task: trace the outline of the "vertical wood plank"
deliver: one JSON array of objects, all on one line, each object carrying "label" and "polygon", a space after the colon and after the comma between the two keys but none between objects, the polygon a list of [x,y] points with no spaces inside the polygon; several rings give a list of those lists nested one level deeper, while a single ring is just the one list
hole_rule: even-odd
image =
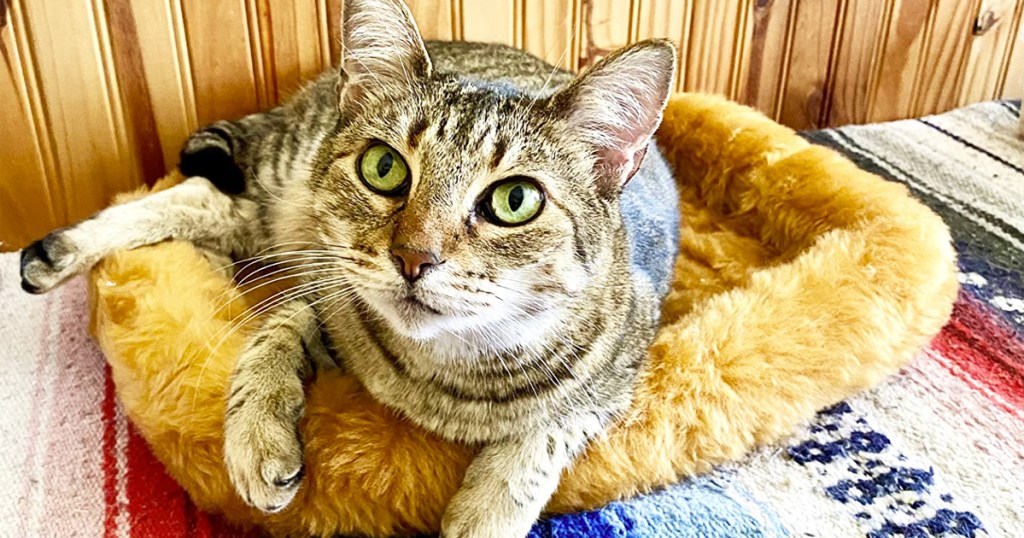
[{"label": "vertical wood plank", "polygon": [[[136,26],[137,39],[133,42],[129,32],[115,32],[113,42],[115,51],[124,48],[133,49],[141,63],[140,67],[149,101],[165,171],[177,164],[180,147],[189,134],[197,125],[191,75],[184,29],[179,3],[175,0],[128,0],[129,15]],[[133,71],[126,72],[122,70],[119,76],[127,84],[138,84]],[[129,103],[139,103],[133,95],[127,95]],[[140,105],[137,105],[135,114],[145,114]],[[146,168],[146,180],[151,179],[150,175],[154,170]]]},{"label": "vertical wood plank", "polygon": [[923,56],[924,47],[927,43],[929,23],[935,20],[930,15],[935,4],[929,0],[901,0],[894,4],[889,14],[882,51],[879,57],[878,76],[875,86],[877,92],[866,120],[876,122],[908,117],[912,114],[917,87],[915,83],[919,73],[929,64]]},{"label": "vertical wood plank", "polygon": [[793,37],[795,15],[798,4],[798,0],[758,0],[754,5],[753,27],[751,33],[750,64],[746,87],[741,96],[742,102],[758,109],[772,118],[778,119],[782,101],[783,81],[787,72]]},{"label": "vertical wood plank", "polygon": [[327,23],[331,65],[338,65],[341,58],[341,31],[340,26],[341,18],[342,0],[322,0],[324,12],[321,16],[321,26]]},{"label": "vertical wood plank", "polygon": [[684,60],[688,55],[690,21],[693,11],[692,0],[640,0],[633,26],[636,41],[651,38],[666,38],[675,42],[678,49],[676,81],[676,88],[682,87],[682,82],[685,77]]},{"label": "vertical wood plank", "polygon": [[735,0],[716,2],[694,2],[685,68],[684,90],[717,93],[736,99],[747,81],[748,57],[752,28],[749,23],[752,18],[753,0]]},{"label": "vertical wood plank", "polygon": [[975,18],[969,54],[964,74],[964,80],[959,99],[961,103],[977,102],[994,98],[1000,94],[1008,60],[1012,53],[1012,45],[1021,6],[1014,0],[983,0]]},{"label": "vertical wood plank", "polygon": [[[1019,99],[1024,98],[1024,13],[1018,18],[1015,38],[1013,41],[1012,50],[1009,56],[1008,68],[1000,94],[1000,97],[1006,99]],[[1024,5],[1024,0],[1020,1]]]},{"label": "vertical wood plank", "polygon": [[0,147],[0,221],[0,252],[21,248],[63,222],[63,208],[58,208],[62,194],[51,187],[46,179],[55,177],[56,165],[38,81],[33,69],[33,53],[25,32],[24,19],[19,3],[13,2],[7,14],[6,24],[0,30],[0,51],[4,64],[0,74],[0,92],[5,98],[0,100],[0,137],[4,142]]},{"label": "vertical wood plank", "polygon": [[250,37],[245,0],[222,0],[215,2],[203,0],[181,0],[185,32],[187,37],[191,77],[195,98],[196,116],[200,126],[221,119],[236,118],[259,109],[256,74],[250,44]]},{"label": "vertical wood plank", "polygon": [[452,4],[449,0],[407,0],[408,5],[424,39],[451,40],[454,36]]},{"label": "vertical wood plank", "polygon": [[914,99],[908,115],[919,116],[950,109],[958,105],[969,49],[975,15],[980,0],[933,0],[926,28],[926,37],[921,56],[920,67],[914,87]]},{"label": "vertical wood plank", "polygon": [[580,56],[581,8],[580,0],[569,0],[562,2],[552,2],[541,0],[520,0],[522,4],[522,25],[523,31],[522,48],[542,58],[552,64],[570,70],[575,70],[578,66]]},{"label": "vertical wood plank", "polygon": [[141,40],[129,0],[107,0],[105,4],[107,24],[110,30],[110,39],[114,73],[121,89],[119,97],[124,103],[128,142],[134,147],[142,168],[143,178],[150,185],[165,174],[167,165],[158,130],[142,55],[139,45]]},{"label": "vertical wood plank", "polygon": [[475,41],[515,45],[516,41],[515,30],[515,0],[460,0],[460,12],[462,39],[469,41]]},{"label": "vertical wood plank", "polygon": [[592,65],[613,50],[628,44],[631,40],[633,21],[631,10],[634,0],[582,0],[581,5],[582,41],[580,52],[580,67]]},{"label": "vertical wood plank", "polygon": [[321,40],[311,36],[319,36],[320,25],[317,1],[313,0],[294,1],[290,0],[258,0],[261,38],[261,58],[267,74],[266,79],[267,93],[272,104],[277,104],[286,99],[326,67],[322,60]]},{"label": "vertical wood plank", "polygon": [[133,146],[128,143],[123,106],[112,60],[106,18],[102,3],[96,0],[78,0],[63,2],[16,2],[24,14],[24,22],[30,30],[33,62],[45,108],[45,115],[54,151],[57,172],[47,179],[65,207],[63,222],[78,220],[103,207],[114,193],[130,189],[142,183],[142,173]]},{"label": "vertical wood plank", "polygon": [[870,0],[850,0],[843,6],[841,22],[837,25],[839,45],[838,52],[833,64],[834,68],[831,85],[826,94],[826,107],[828,111],[828,125],[841,125],[853,123],[863,123],[868,122],[878,87],[878,70],[885,52],[885,44],[888,38],[889,23],[894,5]]},{"label": "vertical wood plank", "polygon": [[826,114],[825,106],[835,49],[838,44],[835,35],[842,11],[840,6],[844,0],[823,0],[818,2],[798,2],[795,13],[791,14],[792,37],[786,64],[786,71],[783,76],[778,118],[780,122],[795,129],[808,129],[822,127]]}]

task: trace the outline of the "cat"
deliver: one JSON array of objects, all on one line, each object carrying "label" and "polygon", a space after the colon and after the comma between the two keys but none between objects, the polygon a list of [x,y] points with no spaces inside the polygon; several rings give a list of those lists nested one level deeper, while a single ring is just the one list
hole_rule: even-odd
[{"label": "cat", "polygon": [[45,292],[113,251],[179,238],[214,253],[290,268],[300,283],[280,297],[244,345],[226,397],[224,459],[231,482],[245,503],[270,513],[289,505],[304,477],[302,445],[297,429],[304,405],[303,386],[319,368],[341,367],[355,375],[373,397],[413,422],[445,438],[479,447],[440,524],[445,537],[521,537],[527,534],[558,485],[563,470],[629,406],[668,289],[678,238],[677,194],[672,172],[652,140],[668,99],[675,68],[675,48],[665,40],[644,41],[614,52],[577,77],[514,48],[497,45],[423,41],[408,8],[399,0],[346,0],[342,9],[342,65],[322,75],[280,107],[233,121],[219,121],[194,133],[184,145],[179,167],[187,179],[174,187],[101,212],[73,226],[53,232],[21,252],[22,286],[31,293]]}]

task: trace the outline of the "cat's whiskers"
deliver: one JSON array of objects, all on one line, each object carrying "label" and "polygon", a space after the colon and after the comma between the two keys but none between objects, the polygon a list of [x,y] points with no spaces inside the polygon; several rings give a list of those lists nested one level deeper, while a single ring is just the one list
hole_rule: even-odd
[{"label": "cat's whiskers", "polygon": [[254,319],[275,308],[280,305],[292,300],[301,299],[312,294],[347,282],[344,278],[336,277],[322,279],[290,288],[274,294],[244,311],[241,315],[225,321],[225,324],[211,339],[220,337],[214,345],[208,346],[207,359],[229,338],[235,333]]},{"label": "cat's whiskers", "polygon": [[[314,281],[296,286],[274,294],[243,312],[244,318],[239,320],[239,316],[227,321],[227,325],[220,330],[213,338],[220,337],[216,344],[210,348],[208,355],[212,355],[223,343],[242,327],[261,315],[274,308],[289,301],[303,298],[311,294],[330,287],[342,281],[341,277],[333,277]],[[227,334],[221,335],[227,329]]]},{"label": "cat's whiskers", "polygon": [[[327,299],[332,299],[349,291],[345,288],[346,282],[342,281],[340,282],[332,282],[330,287],[341,287],[341,289],[318,299],[308,303],[287,318],[284,323],[291,321],[296,316],[322,302]],[[201,385],[204,374],[213,354],[220,345],[238,328],[242,326],[245,322],[238,324],[207,354],[207,357],[199,371],[197,383]],[[197,401],[198,391],[193,396],[193,400],[192,404],[194,408]]]},{"label": "cat's whiskers", "polygon": [[[236,300],[267,286],[286,280],[299,278],[306,275],[315,274],[325,268],[337,265],[335,259],[305,264],[299,267],[287,266],[273,271],[266,275],[260,275],[251,279],[244,279],[237,283],[234,287],[224,291],[215,299],[215,303],[222,303],[214,310],[214,315],[218,315],[226,308]],[[272,276],[299,270],[304,270],[303,272],[287,274],[270,279]],[[326,260],[322,258],[306,258],[310,260]],[[249,282],[259,282],[253,285]]]}]

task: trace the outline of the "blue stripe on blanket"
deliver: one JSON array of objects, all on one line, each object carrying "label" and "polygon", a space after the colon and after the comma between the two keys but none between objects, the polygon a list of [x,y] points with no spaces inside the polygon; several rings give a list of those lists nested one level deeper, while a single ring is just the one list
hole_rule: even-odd
[{"label": "blue stripe on blanket", "polygon": [[677,484],[660,491],[626,501],[614,502],[598,510],[554,517],[536,524],[528,538],[611,537],[748,538],[764,538],[789,536],[775,514],[742,486],[730,480],[727,475],[720,473],[709,477],[701,477]]}]

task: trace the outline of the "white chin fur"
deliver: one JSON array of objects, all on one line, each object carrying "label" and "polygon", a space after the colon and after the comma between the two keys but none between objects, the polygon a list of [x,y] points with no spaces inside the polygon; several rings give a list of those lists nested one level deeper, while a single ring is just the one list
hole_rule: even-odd
[{"label": "white chin fur", "polygon": [[455,360],[504,351],[517,347],[526,348],[548,337],[551,329],[557,324],[560,314],[556,309],[547,312],[534,314],[526,318],[511,316],[501,312],[482,313],[469,317],[438,315],[427,312],[411,312],[394,300],[371,293],[359,293],[368,305],[381,315],[392,330],[402,336],[418,342],[430,349],[438,360]]}]

